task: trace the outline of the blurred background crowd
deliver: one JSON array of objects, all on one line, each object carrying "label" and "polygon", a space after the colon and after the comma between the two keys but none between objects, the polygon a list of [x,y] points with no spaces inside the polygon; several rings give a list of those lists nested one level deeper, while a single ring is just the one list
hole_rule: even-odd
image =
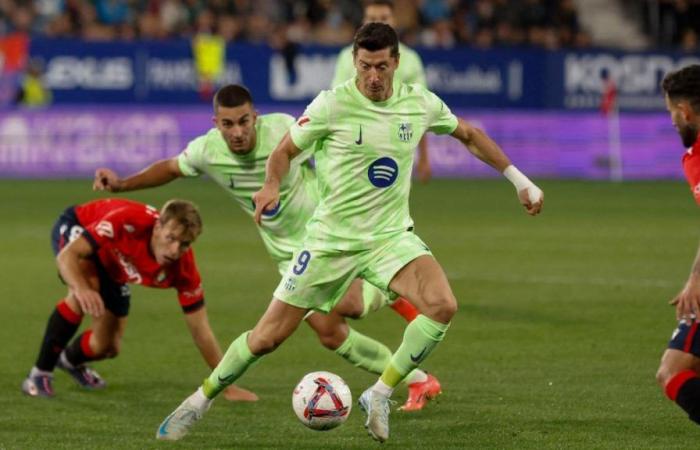
[{"label": "blurred background crowd", "polygon": [[[23,30],[31,35],[58,38],[69,37],[95,41],[184,38],[203,32],[218,34],[228,42],[268,43],[273,45],[280,40],[308,44],[342,45],[349,43],[362,18],[361,2],[353,0],[37,0],[30,2],[18,0],[0,0],[0,35]],[[416,46],[447,48],[463,45],[484,48],[499,46],[533,46],[551,49],[566,48],[582,48],[609,43],[596,41],[596,31],[582,24],[581,17],[589,7],[602,8],[602,15],[615,2],[584,0],[396,0],[396,19],[404,42]],[[620,16],[636,23],[647,47],[680,46],[687,50],[696,50],[700,23],[700,0],[623,0]]]}]

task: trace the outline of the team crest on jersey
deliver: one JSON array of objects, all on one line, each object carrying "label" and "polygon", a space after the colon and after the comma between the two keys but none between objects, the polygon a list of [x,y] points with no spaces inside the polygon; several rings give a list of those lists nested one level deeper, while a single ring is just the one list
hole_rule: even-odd
[{"label": "team crest on jersey", "polygon": [[368,170],[368,177],[370,181],[375,187],[384,188],[391,186],[397,179],[399,172],[398,164],[391,158],[385,156],[374,161],[370,166]]},{"label": "team crest on jersey", "polygon": [[292,277],[290,277],[285,281],[284,288],[288,291],[294,291],[296,287],[296,279]]},{"label": "team crest on jersey", "polygon": [[398,137],[400,141],[405,142],[409,142],[412,138],[413,134],[412,125],[413,124],[405,122],[407,123],[400,123],[398,130]]}]

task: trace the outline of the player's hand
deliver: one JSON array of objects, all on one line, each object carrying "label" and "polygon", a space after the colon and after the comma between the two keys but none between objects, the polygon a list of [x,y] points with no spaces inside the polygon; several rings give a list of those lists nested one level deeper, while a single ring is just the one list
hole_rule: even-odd
[{"label": "player's hand", "polygon": [[235,385],[231,385],[225,389],[223,393],[225,399],[234,402],[255,402],[259,399],[257,395],[251,391],[245,389]]},{"label": "player's hand", "polygon": [[428,159],[419,157],[417,161],[416,168],[416,177],[420,183],[426,183],[430,180],[432,176],[432,172],[430,163]]},{"label": "player's hand", "polygon": [[100,317],[104,312],[104,303],[100,295],[97,291],[87,288],[89,289],[77,289],[73,291],[73,293],[83,313],[95,317]]},{"label": "player's hand", "polygon": [[266,183],[262,188],[253,195],[253,200],[255,207],[254,219],[257,224],[261,225],[262,212],[274,209],[279,202],[279,187],[270,185]]},{"label": "player's hand", "polygon": [[676,316],[677,320],[685,320],[693,318],[697,320],[700,316],[700,281],[696,276],[691,275],[684,288],[675,298],[670,301],[670,305],[675,305],[676,309]]},{"label": "player's hand", "polygon": [[100,191],[119,192],[121,185],[120,180],[117,174],[113,171],[109,169],[105,168],[98,168],[95,172],[93,184],[93,191]]},{"label": "player's hand", "polygon": [[542,209],[544,200],[544,195],[543,191],[533,184],[529,187],[518,191],[518,195],[520,202],[526,210],[527,214],[534,216],[540,213]]}]

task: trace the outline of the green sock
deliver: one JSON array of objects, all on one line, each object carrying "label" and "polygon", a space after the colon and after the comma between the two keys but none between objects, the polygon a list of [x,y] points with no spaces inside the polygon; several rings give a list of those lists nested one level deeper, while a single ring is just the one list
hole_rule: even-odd
[{"label": "green sock", "polygon": [[360,318],[364,318],[368,313],[377,311],[377,310],[388,304],[389,300],[385,292],[376,287],[367,281],[363,281],[362,286],[362,293],[364,308],[363,312]]},{"label": "green sock", "polygon": [[388,347],[381,343],[350,328],[349,333],[347,338],[340,347],[335,350],[336,353],[351,363],[355,366],[376,374],[381,374],[391,359],[391,352]]},{"label": "green sock", "polygon": [[437,344],[442,341],[446,332],[449,327],[449,323],[445,324],[435,321],[421,314],[416,317],[413,321],[409,323],[405,330],[403,340],[399,348],[393,355],[390,362],[385,369],[380,378],[381,381],[391,388],[395,387],[428,356]]},{"label": "green sock", "polygon": [[253,355],[248,347],[247,340],[250,331],[247,331],[234,340],[220,362],[207,379],[205,379],[202,386],[204,394],[207,398],[212,399],[228,386],[241,376],[250,366],[261,357]]}]

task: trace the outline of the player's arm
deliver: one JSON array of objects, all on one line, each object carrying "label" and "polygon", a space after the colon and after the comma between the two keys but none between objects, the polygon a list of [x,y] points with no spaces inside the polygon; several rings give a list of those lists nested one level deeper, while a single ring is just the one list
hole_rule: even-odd
[{"label": "player's arm", "polygon": [[96,170],[93,185],[93,190],[99,191],[104,190],[112,192],[130,191],[159,186],[168,183],[177,178],[184,176],[179,166],[177,157],[161,160],[154,163],[143,170],[137,173],[122,179],[113,171],[107,168],[100,168]]},{"label": "player's arm", "polygon": [[462,119],[458,119],[458,125],[451,135],[463,143],[468,150],[476,157],[500,172],[513,183],[516,189],[521,203],[530,215],[536,215],[541,211],[543,203],[543,192],[513,165],[502,150],[485,132]]},{"label": "player's arm", "polygon": [[690,275],[683,289],[670,303],[676,306],[676,315],[678,320],[688,319],[694,314],[696,320],[700,320],[700,250],[699,248],[692,266]]},{"label": "player's arm", "polygon": [[87,258],[93,253],[93,249],[90,243],[86,238],[81,236],[68,244],[61,250],[57,256],[57,265],[62,278],[69,288],[71,292],[84,314],[88,314],[95,317],[101,316],[104,311],[104,303],[99,293],[91,285],[84,268],[81,268],[81,262]]},{"label": "player's arm", "polygon": [[[194,342],[203,358],[209,367],[213,369],[217,366],[223,357],[223,355],[209,322],[205,305],[196,310],[185,314],[185,320]],[[224,393],[226,399],[231,400],[255,401],[259,398],[253,393],[231,384]]]},{"label": "player's arm", "polygon": [[293,142],[289,132],[287,132],[275,149],[270,155],[266,164],[266,175],[265,182],[262,188],[252,196],[256,207],[254,219],[257,224],[261,224],[261,218],[263,211],[274,208],[279,201],[279,189],[281,181],[289,171],[291,160],[302,152]]}]

